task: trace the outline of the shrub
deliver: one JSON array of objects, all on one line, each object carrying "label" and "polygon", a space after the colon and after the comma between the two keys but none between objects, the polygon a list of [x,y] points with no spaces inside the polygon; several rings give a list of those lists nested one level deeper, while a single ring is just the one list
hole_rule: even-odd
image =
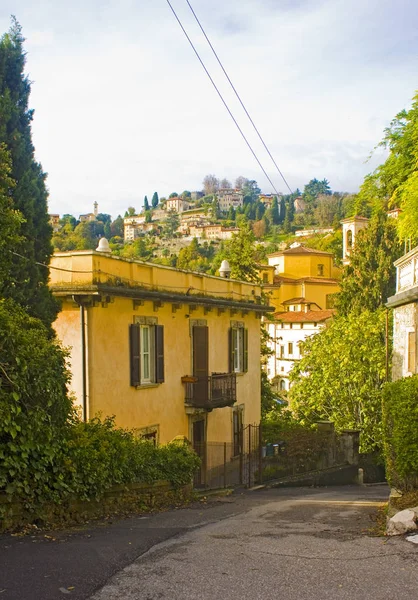
[{"label": "shrub", "polygon": [[68,373],[65,366],[66,354],[41,321],[28,315],[23,309],[10,300],[0,300],[0,489],[5,491],[11,497],[18,497],[29,504],[43,499],[56,499],[66,490],[61,471],[62,447],[68,420],[72,413],[72,404],[67,392]]},{"label": "shrub", "polygon": [[151,483],[158,480],[169,480],[175,487],[190,482],[200,463],[198,456],[184,443],[171,443],[164,446],[154,446],[152,442],[140,440],[133,431],[116,427],[113,418],[108,417],[103,420],[97,417],[86,423],[80,422],[69,428],[64,461],[65,479],[69,489],[81,498],[96,497],[112,485],[133,482]]},{"label": "shrub", "polygon": [[386,384],[383,390],[383,416],[384,438],[384,451],[387,475],[389,483],[404,490],[418,489],[418,375]]}]

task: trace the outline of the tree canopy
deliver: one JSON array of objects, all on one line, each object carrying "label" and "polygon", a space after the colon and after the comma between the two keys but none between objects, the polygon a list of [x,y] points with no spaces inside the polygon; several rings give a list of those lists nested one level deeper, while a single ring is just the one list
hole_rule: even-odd
[{"label": "tree canopy", "polygon": [[3,297],[10,297],[27,309],[29,313],[40,318],[49,326],[55,318],[58,306],[48,287],[48,268],[42,265],[48,265],[53,251],[51,242],[52,230],[50,226],[47,205],[47,189],[45,184],[46,176],[41,166],[34,158],[34,147],[32,143],[31,124],[34,113],[28,107],[31,84],[24,72],[25,63],[24,40],[19,23],[13,17],[10,30],[0,38],[0,143],[4,144],[10,156],[10,175],[16,184],[9,190],[14,209],[20,212],[23,218],[20,229],[20,238],[15,247],[16,254],[13,255],[14,275],[12,279],[4,278],[0,283],[0,292]]},{"label": "tree canopy", "polygon": [[381,446],[381,390],[385,380],[385,317],[384,310],[372,312],[365,310],[360,313],[336,318],[320,333],[306,339],[301,346],[303,354],[302,359],[295,364],[290,376],[292,385],[289,391],[289,400],[292,410],[303,423],[312,423],[323,419],[333,421],[337,430],[350,429],[359,429],[361,433],[361,451],[371,451]]},{"label": "tree canopy", "polygon": [[341,290],[336,299],[336,307],[340,314],[346,315],[351,312],[358,314],[364,310],[373,311],[383,306],[389,297],[395,293],[396,281],[396,273],[393,263],[402,253],[401,247],[398,240],[395,219],[387,217],[386,213],[379,211],[371,220],[368,226],[357,233],[354,249],[350,257],[350,262],[343,271],[341,282]]}]

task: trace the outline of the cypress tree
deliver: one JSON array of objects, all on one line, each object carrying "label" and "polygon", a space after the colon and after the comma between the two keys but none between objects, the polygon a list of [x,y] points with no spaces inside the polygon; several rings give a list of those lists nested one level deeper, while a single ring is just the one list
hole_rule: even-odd
[{"label": "cypress tree", "polygon": [[39,318],[49,326],[56,317],[58,305],[48,288],[48,268],[41,265],[48,265],[53,251],[51,242],[52,230],[49,221],[47,203],[46,175],[34,156],[34,147],[32,143],[31,126],[33,111],[28,108],[28,104],[31,86],[28,78],[24,73],[25,62],[24,41],[19,24],[13,16],[10,30],[0,38],[0,143],[4,143],[11,159],[11,178],[16,182],[10,192],[13,208],[21,213],[24,220],[21,225],[20,232],[21,238],[15,246],[13,257],[13,276],[0,279],[0,296],[11,298],[21,305],[32,315]]},{"label": "cypress tree", "polygon": [[156,192],[153,193],[151,204],[153,209],[154,209],[158,206],[159,200],[158,193]]},{"label": "cypress tree", "polygon": [[144,204],[143,202],[144,208],[144,210],[145,212],[150,210],[149,202],[147,196],[145,196],[144,199]]},{"label": "cypress tree", "polygon": [[275,196],[273,197],[271,208],[271,219],[273,224],[275,225],[279,224],[280,220],[279,210],[277,197]]}]

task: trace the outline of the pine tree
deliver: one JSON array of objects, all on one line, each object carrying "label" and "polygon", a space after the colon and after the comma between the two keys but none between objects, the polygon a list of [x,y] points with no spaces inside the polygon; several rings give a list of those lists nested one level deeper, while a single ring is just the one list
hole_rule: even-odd
[{"label": "pine tree", "polygon": [[25,62],[24,41],[19,24],[13,16],[10,31],[0,38],[0,143],[4,143],[7,150],[10,154],[12,168],[10,174],[15,183],[11,193],[13,208],[21,212],[23,219],[20,230],[21,238],[15,247],[15,251],[19,256],[13,254],[13,277],[0,280],[0,295],[13,299],[28,310],[30,314],[39,318],[49,326],[56,317],[58,305],[48,288],[48,268],[42,265],[48,265],[53,251],[51,242],[52,232],[49,222],[47,203],[46,175],[34,157],[34,147],[32,143],[31,126],[33,111],[28,108],[28,104],[31,86],[28,78],[24,73]]},{"label": "pine tree", "polygon": [[158,205],[159,201],[159,197],[157,192],[154,192],[153,197],[152,195],[152,200],[151,205],[152,203],[152,208],[155,209]]}]

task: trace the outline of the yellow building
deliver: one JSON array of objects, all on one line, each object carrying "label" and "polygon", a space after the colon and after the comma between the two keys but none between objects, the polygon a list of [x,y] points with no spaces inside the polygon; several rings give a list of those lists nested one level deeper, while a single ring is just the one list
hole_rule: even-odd
[{"label": "yellow building", "polygon": [[332,253],[321,251],[299,245],[295,247],[268,255],[268,265],[260,265],[260,273],[262,278],[264,291],[269,297],[270,302],[277,312],[286,311],[285,302],[296,298],[300,298],[307,302],[317,305],[317,309],[329,309],[333,307],[333,297],[339,290],[339,280],[342,270],[335,266]]},{"label": "yellow building", "polygon": [[206,441],[235,443],[240,425],[258,423],[260,419],[260,316],[270,309],[261,300],[261,286],[234,280],[220,278],[112,256],[106,246],[106,240],[101,240],[98,251],[57,252],[52,258],[50,286],[54,294],[62,300],[62,309],[54,325],[59,338],[70,350],[70,368],[73,376],[71,386],[78,406],[86,419],[100,413],[115,416],[117,425],[137,429],[142,436],[164,443],[182,435],[195,443]]},{"label": "yellow building", "polygon": [[267,256],[269,264],[259,266],[263,282],[263,288],[275,310],[273,319],[266,317],[265,327],[269,335],[268,345],[272,353],[268,358],[267,375],[280,391],[286,392],[289,388],[289,375],[295,362],[301,358],[299,346],[306,338],[319,332],[333,316],[334,295],[339,292],[339,279],[341,270],[334,265],[332,253],[320,251],[299,245]]}]

